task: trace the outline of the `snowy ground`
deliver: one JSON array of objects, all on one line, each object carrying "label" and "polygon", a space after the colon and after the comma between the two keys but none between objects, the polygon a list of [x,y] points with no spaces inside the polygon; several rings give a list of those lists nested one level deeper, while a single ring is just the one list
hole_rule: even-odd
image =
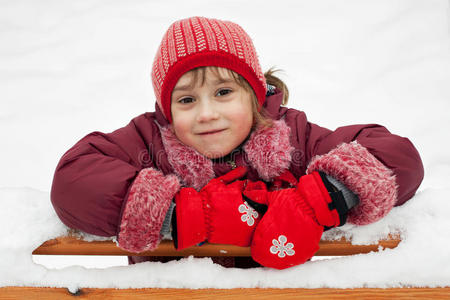
[{"label": "snowy ground", "polygon": [[[188,7],[185,1],[3,1],[0,5],[0,167],[0,286],[12,285],[78,287],[188,287],[192,288],[273,287],[346,287],[439,286],[450,285],[450,200],[450,140],[450,68],[449,2],[444,0],[316,1],[243,1],[189,1]],[[391,232],[400,232],[404,241],[394,250],[323,261],[315,261],[287,270],[254,269],[248,270],[226,269],[212,263],[210,259],[186,259],[166,264],[154,263],[126,266],[125,258],[88,259],[70,258],[63,262],[56,259],[32,258],[31,252],[44,241],[65,233],[66,229],[55,215],[50,204],[49,195],[54,168],[62,154],[84,135],[95,130],[109,132],[127,124],[131,118],[154,108],[154,98],[149,74],[153,57],[165,30],[175,19],[199,15],[231,20],[241,24],[253,38],[264,71],[273,65],[286,71],[282,76],[291,91],[290,106],[306,111],[311,121],[328,128],[357,123],[381,123],[395,133],[410,138],[422,155],[426,171],[426,177],[417,195],[405,205],[394,209],[386,218],[375,224],[358,228],[349,226],[330,232],[327,237],[352,236],[355,243],[373,242]],[[68,264],[80,264],[84,266],[63,267]]]}]

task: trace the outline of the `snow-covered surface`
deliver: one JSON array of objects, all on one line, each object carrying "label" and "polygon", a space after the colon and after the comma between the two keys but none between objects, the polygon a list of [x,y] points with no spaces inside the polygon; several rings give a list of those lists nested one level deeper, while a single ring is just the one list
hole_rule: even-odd
[{"label": "snow-covered surface", "polygon": [[[73,290],[79,287],[187,287],[191,288],[276,287],[354,287],[441,286],[450,285],[450,174],[449,134],[450,116],[449,2],[444,0],[316,1],[247,1],[42,1],[0,1],[0,166],[0,286],[16,285],[68,287]],[[347,226],[327,233],[329,239],[344,236],[353,238],[354,243],[371,243],[391,233],[400,233],[403,240],[396,249],[356,256],[311,262],[282,271],[261,268],[245,270],[223,268],[210,260],[189,258],[164,264],[152,263],[104,268],[108,263],[93,264],[97,268],[71,267],[47,268],[33,261],[31,252],[45,240],[64,234],[66,230],[52,210],[49,195],[54,168],[62,154],[84,135],[95,130],[109,132],[127,124],[132,117],[154,108],[154,98],[149,74],[153,57],[165,30],[175,19],[199,15],[232,20],[243,26],[254,39],[264,71],[273,65],[286,71],[282,76],[291,91],[290,106],[306,111],[311,121],[328,128],[357,123],[380,123],[399,135],[406,136],[416,145],[424,161],[426,177],[417,195],[405,205],[394,209],[386,218],[372,225],[360,227]]]}]

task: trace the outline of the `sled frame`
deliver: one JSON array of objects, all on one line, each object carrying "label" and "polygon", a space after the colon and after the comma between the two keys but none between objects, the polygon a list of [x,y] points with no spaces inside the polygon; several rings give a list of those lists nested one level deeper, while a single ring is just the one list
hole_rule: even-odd
[{"label": "sled frame", "polygon": [[[322,288],[314,289],[291,288],[285,289],[264,288],[228,289],[164,289],[156,288],[134,289],[115,289],[85,288],[75,291],[70,291],[64,288],[30,287],[5,287],[0,289],[0,299],[32,299],[38,297],[44,299],[72,299],[76,297],[80,299],[148,299],[199,299],[275,299],[279,298],[288,299],[380,299],[384,298],[405,299],[448,299],[450,295],[450,287],[434,288],[391,288],[387,289],[373,288],[341,289]],[[250,257],[250,248],[226,245],[206,244],[178,251],[174,247],[172,241],[163,241],[156,250],[139,253],[131,253],[117,247],[113,241],[84,241],[72,235],[61,237],[47,241],[33,251],[33,255],[104,255],[178,257],[182,256],[209,257],[225,256],[230,257]],[[343,239],[335,241],[320,241],[320,248],[314,256],[341,256],[361,254],[388,248],[393,250],[402,240],[397,237],[391,237],[371,245],[354,245],[349,241]]]}]

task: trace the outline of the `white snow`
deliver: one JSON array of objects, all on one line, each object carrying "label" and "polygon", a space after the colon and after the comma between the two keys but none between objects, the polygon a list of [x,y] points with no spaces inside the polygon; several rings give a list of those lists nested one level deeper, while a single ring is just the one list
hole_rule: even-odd
[{"label": "white snow", "polygon": [[[450,113],[449,2],[444,0],[316,1],[194,1],[18,1],[0,1],[0,208],[0,286],[43,286],[66,287],[73,291],[80,287],[96,287],[139,288],[143,287],[208,288],[260,287],[357,287],[450,286],[450,179],[449,129]],[[377,223],[360,227],[345,226],[328,232],[325,238],[331,239],[345,236],[360,244],[373,242],[392,233],[400,234],[403,240],[397,248],[368,254],[314,261],[283,271],[262,268],[244,270],[223,268],[207,258],[199,259],[190,257],[177,262],[149,263],[126,266],[126,258],[71,258],[65,262],[57,262],[57,258],[32,257],[31,252],[46,240],[65,234],[66,230],[51,208],[49,193],[54,169],[61,155],[85,134],[96,130],[109,132],[127,124],[130,119],[154,108],[154,98],[149,74],[153,57],[165,30],[175,19],[200,15],[236,21],[252,36],[264,70],[274,65],[286,71],[281,75],[291,90],[290,106],[304,110],[311,121],[328,128],[357,123],[380,123],[396,134],[408,137],[417,147],[424,161],[426,177],[417,195],[403,206],[395,208],[387,217]],[[67,262],[84,266],[67,266]]]}]

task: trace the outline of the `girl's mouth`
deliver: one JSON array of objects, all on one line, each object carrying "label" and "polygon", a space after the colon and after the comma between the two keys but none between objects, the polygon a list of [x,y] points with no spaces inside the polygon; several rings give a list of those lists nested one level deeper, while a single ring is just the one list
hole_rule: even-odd
[{"label": "girl's mouth", "polygon": [[198,134],[201,135],[210,135],[218,133],[223,131],[226,129],[217,129],[219,130],[214,130],[206,132],[200,133]]}]

